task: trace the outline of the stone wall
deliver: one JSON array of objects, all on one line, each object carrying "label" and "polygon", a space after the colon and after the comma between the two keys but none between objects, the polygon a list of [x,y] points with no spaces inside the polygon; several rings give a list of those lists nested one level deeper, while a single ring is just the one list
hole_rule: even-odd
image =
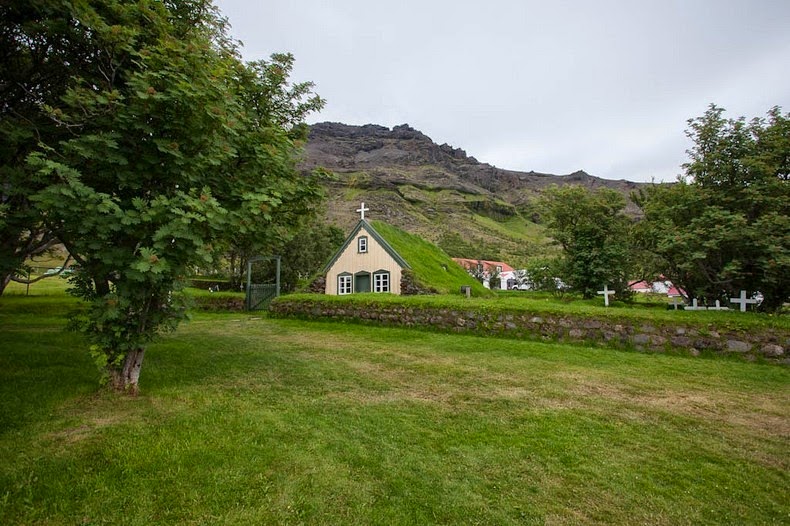
[{"label": "stone wall", "polygon": [[476,310],[429,306],[411,306],[400,304],[355,304],[351,302],[335,303],[280,297],[270,307],[273,316],[313,319],[332,319],[372,323],[393,326],[428,328],[441,331],[502,336],[538,340],[584,343],[653,352],[677,351],[697,355],[706,352],[741,355],[748,359],[762,358],[766,360],[790,364],[790,332],[774,329],[752,329],[748,331],[719,328],[709,325],[704,327],[680,324],[652,324],[634,320],[611,320],[563,314],[533,314],[522,312],[488,312]]}]

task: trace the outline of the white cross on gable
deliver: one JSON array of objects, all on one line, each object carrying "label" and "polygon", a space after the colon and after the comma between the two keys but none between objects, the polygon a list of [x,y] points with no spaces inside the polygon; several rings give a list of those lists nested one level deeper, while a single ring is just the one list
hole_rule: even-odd
[{"label": "white cross on gable", "polygon": [[604,290],[600,291],[596,291],[598,295],[604,295],[605,302],[605,306],[608,307],[609,305],[609,296],[615,294],[616,291],[611,291],[608,289],[608,285],[604,285]]},{"label": "white cross on gable", "polygon": [[361,220],[364,220],[365,218],[365,212],[370,210],[368,209],[370,208],[366,208],[364,202],[362,202],[360,208],[355,211],[361,214]]},{"label": "white cross on gable", "polygon": [[755,299],[747,298],[746,294],[747,294],[745,290],[740,290],[740,298],[730,298],[730,302],[740,304],[740,312],[746,312],[746,308],[747,304],[755,304],[759,302]]}]

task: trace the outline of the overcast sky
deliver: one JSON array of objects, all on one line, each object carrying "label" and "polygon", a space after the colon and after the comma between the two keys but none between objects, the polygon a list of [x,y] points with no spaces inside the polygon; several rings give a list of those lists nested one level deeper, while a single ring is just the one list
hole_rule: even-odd
[{"label": "overcast sky", "polygon": [[702,115],[710,102],[727,109],[727,117],[762,117],[775,104],[790,112],[790,0],[656,0],[652,1],[574,0],[406,0],[383,2],[372,0],[309,0],[269,2],[250,0],[214,0],[231,24],[231,35],[243,42],[243,57],[248,60],[266,58],[274,52],[292,52],[296,59],[293,81],[313,80],[317,93],[328,101],[325,108],[308,122],[332,121],[350,124],[411,125],[439,143],[447,143],[499,168],[566,174],[580,169],[608,179],[673,181],[680,172],[690,143],[684,134],[687,119]]}]

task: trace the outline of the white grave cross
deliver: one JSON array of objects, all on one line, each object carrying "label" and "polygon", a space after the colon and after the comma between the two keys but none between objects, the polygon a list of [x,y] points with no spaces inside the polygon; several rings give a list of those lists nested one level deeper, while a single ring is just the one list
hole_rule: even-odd
[{"label": "white grave cross", "polygon": [[366,208],[364,202],[362,202],[360,208],[355,211],[358,212],[361,214],[361,220],[364,220],[365,218],[365,212],[370,210],[368,209],[370,208]]},{"label": "white grave cross", "polygon": [[722,307],[719,300],[716,300],[715,303],[715,307],[708,307],[708,310],[713,310],[718,311],[725,310],[729,310],[729,307]]},{"label": "white grave cross", "polygon": [[707,307],[698,305],[698,300],[699,299],[695,298],[692,301],[692,306],[689,306],[685,307],[685,310],[695,311],[702,310],[707,310]]},{"label": "white grave cross", "polygon": [[611,291],[608,289],[608,285],[604,285],[604,290],[600,291],[596,291],[598,295],[604,295],[605,302],[605,306],[608,307],[609,305],[609,296],[615,294],[615,291]]},{"label": "white grave cross", "polygon": [[747,304],[757,304],[757,299],[747,298],[746,295],[746,291],[741,289],[739,298],[730,298],[730,303],[736,303],[740,304],[740,312],[746,312],[746,308]]}]

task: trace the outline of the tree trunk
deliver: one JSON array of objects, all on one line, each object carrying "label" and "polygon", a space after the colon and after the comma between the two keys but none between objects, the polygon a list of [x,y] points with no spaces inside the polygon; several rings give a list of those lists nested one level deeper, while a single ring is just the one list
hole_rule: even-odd
[{"label": "tree trunk", "polygon": [[145,352],[145,348],[139,348],[128,352],[124,361],[122,369],[114,368],[110,369],[110,378],[111,384],[114,390],[132,395],[138,395],[138,381]]}]

